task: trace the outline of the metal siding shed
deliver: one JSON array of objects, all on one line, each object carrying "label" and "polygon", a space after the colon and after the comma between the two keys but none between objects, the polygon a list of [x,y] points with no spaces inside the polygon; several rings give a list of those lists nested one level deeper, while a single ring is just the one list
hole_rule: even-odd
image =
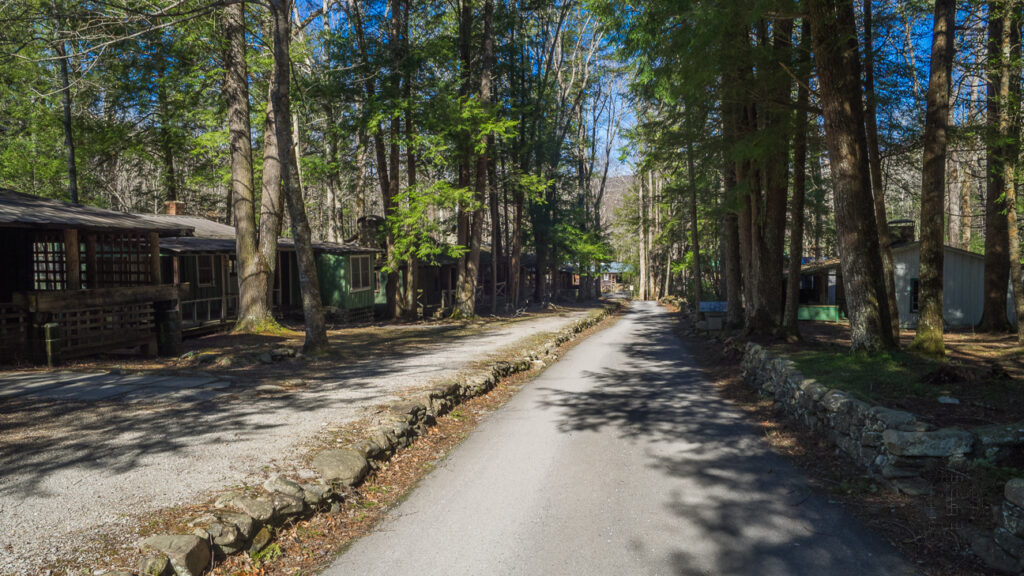
[{"label": "metal siding shed", "polygon": [[[983,301],[984,260],[982,255],[969,252],[948,246],[944,246],[943,293],[944,319],[948,326],[956,328],[971,327],[981,320]],[[897,298],[901,325],[907,327],[915,327],[917,323],[917,313],[911,310],[912,294],[911,282],[919,277],[920,265],[920,246],[919,242],[894,245],[894,267]]]}]

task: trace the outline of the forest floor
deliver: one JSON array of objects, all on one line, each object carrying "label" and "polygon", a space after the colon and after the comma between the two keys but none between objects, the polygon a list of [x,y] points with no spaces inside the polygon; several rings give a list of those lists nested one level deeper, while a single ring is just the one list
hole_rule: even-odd
[{"label": "forest floor", "polygon": [[950,331],[945,335],[946,361],[925,357],[908,351],[915,332],[903,329],[901,336],[901,350],[879,355],[849,354],[849,327],[846,323],[800,322],[802,341],[791,343],[771,343],[772,349],[785,353],[805,375],[850,392],[864,400],[912,412],[923,420],[940,427],[955,426],[967,427],[1024,421],[1024,348],[1017,344],[1015,336]]},{"label": "forest floor", "polygon": [[937,489],[933,495],[914,497],[895,493],[880,486],[851,461],[840,454],[825,438],[797,425],[775,410],[773,403],[745,384],[740,374],[741,346],[696,334],[689,320],[680,314],[678,334],[725,397],[746,411],[751,419],[761,427],[765,438],[775,450],[793,461],[806,472],[814,486],[824,492],[892,543],[927,576],[977,576],[990,573],[972,556],[965,552],[968,543],[962,541],[957,531],[966,524],[991,529],[993,524],[991,505],[1001,493],[1002,483],[986,470],[971,470],[965,473],[950,473],[936,479]]},{"label": "forest floor", "polygon": [[[724,333],[713,339],[697,334],[687,316],[680,314],[677,332],[725,396],[741,407],[761,426],[766,440],[779,452],[795,461],[812,478],[812,482],[889,540],[928,576],[972,576],[991,573],[966,551],[968,544],[962,540],[961,531],[966,525],[990,531],[994,526],[992,504],[1000,500],[1004,483],[1022,467],[977,465],[965,471],[941,470],[931,480],[937,488],[931,496],[907,496],[883,488],[821,436],[789,420],[775,409],[773,402],[745,384],[739,370],[743,347]],[[1014,337],[960,333],[947,334],[946,343],[949,362],[938,362],[900,351],[872,358],[849,354],[848,325],[801,322],[802,343],[766,343],[795,361],[806,375],[816,377],[831,387],[842,387],[863,398],[910,411],[941,425],[972,425],[1020,420],[1024,363]],[[960,405],[940,404],[936,397],[956,394]],[[905,349],[914,334],[905,330],[901,343]]]},{"label": "forest floor", "polygon": [[[73,364],[72,371],[32,370],[28,374],[72,378],[83,372],[178,378],[212,378],[211,388],[185,402],[180,395],[113,396],[90,402],[26,395],[0,400],[0,465],[6,471],[0,479],[0,574],[38,574],[47,566],[83,566],[96,551],[96,541],[118,533],[111,546],[131,544],[142,516],[157,509],[185,505],[212,492],[248,481],[270,466],[284,471],[304,465],[302,457],[310,447],[334,440],[347,422],[355,422],[377,406],[510,355],[589,314],[588,307],[559,307],[511,318],[472,321],[347,327],[331,331],[331,350],[323,356],[305,357],[294,353],[301,343],[301,332],[255,337],[223,334],[187,341],[190,352],[175,360],[111,358]],[[4,382],[27,372],[0,372],[0,388]]]}]

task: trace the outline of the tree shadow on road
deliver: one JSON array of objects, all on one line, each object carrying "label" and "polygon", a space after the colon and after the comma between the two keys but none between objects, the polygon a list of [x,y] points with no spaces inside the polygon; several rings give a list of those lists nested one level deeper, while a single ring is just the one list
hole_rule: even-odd
[{"label": "tree shadow on road", "polygon": [[[634,323],[620,357],[604,359],[604,367],[586,373],[587,380],[597,384],[583,389],[543,388],[541,407],[559,413],[558,427],[565,433],[611,432],[644,452],[649,473],[669,477],[678,488],[667,494],[651,495],[664,499],[664,506],[677,518],[681,544],[664,560],[675,574],[769,574],[778,575],[833,574],[910,574],[892,549],[809,487],[804,477],[782,458],[771,452],[756,426],[746,421],[740,411],[719,396],[713,385],[672,334],[666,316],[639,309],[628,316]],[[631,543],[638,549],[646,548],[641,540]]]}]

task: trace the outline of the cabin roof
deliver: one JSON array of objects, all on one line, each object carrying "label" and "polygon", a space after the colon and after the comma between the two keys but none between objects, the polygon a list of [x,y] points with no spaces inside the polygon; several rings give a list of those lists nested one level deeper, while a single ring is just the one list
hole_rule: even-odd
[{"label": "cabin roof", "polygon": [[[973,258],[981,260],[984,260],[984,255],[978,253],[965,250],[948,245],[944,245],[944,251],[948,252],[957,253]],[[915,241],[913,242],[908,242],[893,244],[893,248],[894,252],[899,252],[914,249],[920,249],[920,241]]]},{"label": "cabin roof", "polygon": [[229,239],[233,241],[235,237],[235,230],[232,226],[197,216],[175,215],[160,214],[146,217],[174,226],[190,226],[193,230],[192,236],[197,238],[216,239]]},{"label": "cabin roof", "polygon": [[[833,269],[839,269],[840,261],[838,258],[828,259],[813,261],[806,264],[801,267],[801,274],[807,275],[830,271]],[[895,243],[891,246],[894,252],[902,252],[920,249],[920,241],[904,242]],[[948,252],[957,253],[976,259],[983,259],[984,255],[968,251],[947,245],[944,245],[944,251]]]},{"label": "cabin roof", "polygon": [[128,232],[156,232],[163,236],[178,236],[190,234],[194,228],[185,222],[164,222],[145,215],[120,212],[34,196],[0,188],[0,227],[44,229],[75,229],[97,231]]},{"label": "cabin roof", "polygon": [[840,258],[833,258],[831,259],[826,259],[813,261],[808,263],[801,267],[801,274],[813,274],[828,271],[839,268],[840,262]]},{"label": "cabin roof", "polygon": [[[235,251],[235,227],[196,216],[170,215],[158,215],[151,217],[163,222],[187,224],[195,231],[192,236],[166,238],[161,241],[161,250],[174,253],[222,253]],[[380,250],[361,246],[354,243],[314,242],[313,247],[315,252],[331,254],[366,254],[380,252]],[[294,242],[292,238],[281,237],[277,240],[279,250],[294,250]]]}]

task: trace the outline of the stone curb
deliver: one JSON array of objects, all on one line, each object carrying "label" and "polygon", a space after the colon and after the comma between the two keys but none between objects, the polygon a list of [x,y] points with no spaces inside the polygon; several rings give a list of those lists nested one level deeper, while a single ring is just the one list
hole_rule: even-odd
[{"label": "stone curb", "polygon": [[[857,464],[892,489],[913,496],[934,493],[934,488],[921,474],[943,466],[958,468],[966,466],[971,459],[997,460],[1021,442],[1024,424],[986,426],[968,430],[957,428],[936,429],[910,413],[864,402],[843,391],[830,388],[802,375],[791,361],[774,355],[759,344],[747,343],[741,364],[741,372],[746,383],[756,386],[762,395],[772,398],[789,418],[822,435]],[[1024,575],[1024,478],[1010,480],[1006,487],[997,529],[990,536],[973,530],[968,536],[972,551],[991,568],[1003,573]]]},{"label": "stone curb", "polygon": [[434,425],[437,419],[465,401],[489,393],[503,378],[551,365],[558,357],[558,348],[622,308],[623,304],[617,301],[604,307],[599,314],[582,319],[558,333],[552,339],[514,360],[497,362],[473,376],[438,386],[418,396],[394,402],[374,417],[376,427],[364,438],[343,447],[323,450],[313,455],[311,466],[318,476],[313,483],[300,483],[278,474],[271,475],[263,484],[262,489],[238,490],[223,494],[215,501],[214,508],[191,519],[187,524],[195,529],[192,534],[161,534],[150,536],[137,545],[144,555],[136,572],[111,571],[93,573],[122,576],[198,576],[212,568],[217,558],[246,552],[255,556],[272,543],[275,530],[288,520],[308,518],[320,513],[340,510],[343,489],[358,486],[372,470],[378,468]]}]

